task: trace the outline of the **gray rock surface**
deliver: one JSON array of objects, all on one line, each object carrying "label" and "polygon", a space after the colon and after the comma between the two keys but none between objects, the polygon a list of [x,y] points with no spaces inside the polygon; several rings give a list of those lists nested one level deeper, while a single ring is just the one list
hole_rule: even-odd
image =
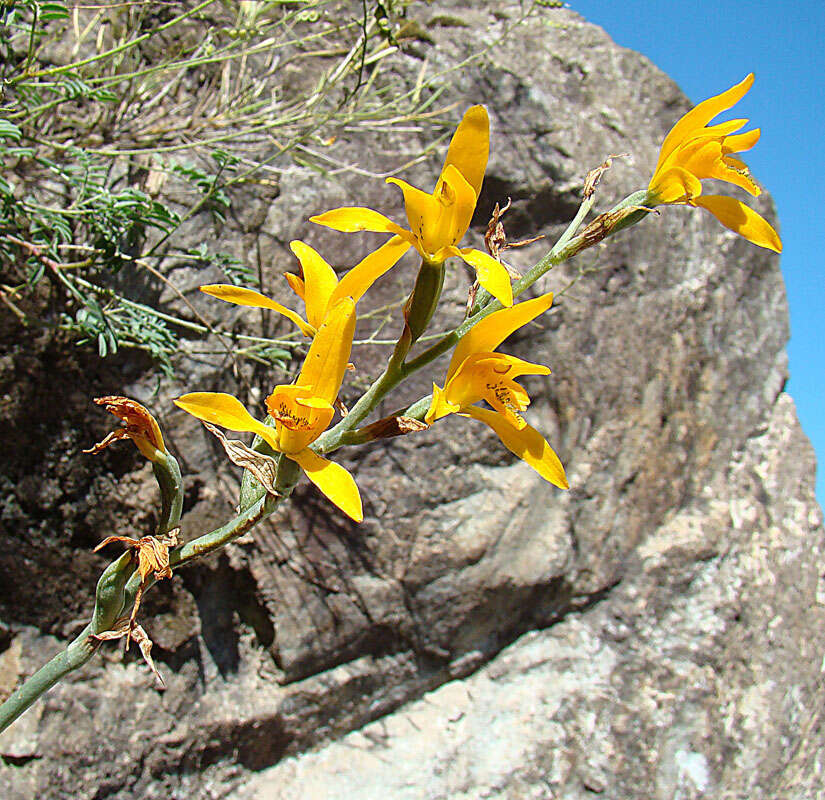
[{"label": "gray rock surface", "polygon": [[[778,261],[695,211],[674,207],[547,276],[535,292],[569,288],[540,326],[519,333],[504,350],[553,367],[551,378],[526,381],[534,402],[527,417],[556,447],[569,472],[571,492],[558,492],[505,452],[493,435],[467,420],[447,419],[425,433],[347,453],[365,500],[366,521],[351,526],[309,487],[302,486],[288,507],[224,554],[180,573],[148,599],[144,618],[169,689],[157,694],[142,664],[110,650],[59,686],[0,738],[0,787],[8,798],[434,798],[812,798],[820,795],[823,620],[822,519],[813,494],[815,460],[783,387],[786,377],[787,309]],[[412,86],[422,69],[444,87],[440,105],[487,103],[493,125],[492,155],[472,237],[477,245],[493,202],[514,198],[506,223],[510,238],[559,233],[578,205],[583,175],[611,153],[631,152],[610,170],[598,192],[600,210],[647,183],[663,135],[688,105],[676,86],[640,55],[619,48],[573,12],[545,9],[499,42],[521,4],[443,2],[410,6],[423,33],[394,58],[396,76]],[[0,594],[0,692],[5,692],[59,648],[90,606],[91,577],[102,562],[84,553],[104,535],[145,526],[151,521],[151,475],[132,455],[110,456],[76,474],[79,447],[96,438],[68,420],[42,463],[49,498],[16,483],[34,456],[14,452],[4,513],[3,575],[26,575],[9,555],[22,538],[36,580],[56,586],[47,605],[19,603],[26,580]],[[316,230],[306,217],[343,203],[368,205],[403,220],[398,191],[349,168],[322,182],[314,171],[297,167],[284,173],[269,205],[240,201],[230,232],[243,251],[262,253],[267,291],[288,303],[277,274],[294,266],[285,244],[298,235],[345,265],[360,259],[373,239]],[[195,422],[152,399],[190,481],[184,536],[213,527],[229,516],[237,481]],[[376,173],[403,163],[433,139],[431,129],[365,133],[337,143],[332,158]],[[455,265],[448,275],[442,322],[457,318],[467,293],[467,272]],[[376,287],[375,305],[400,299],[414,272],[412,260],[389,273]],[[236,390],[227,374],[207,366],[191,369],[182,388]],[[91,375],[89,393],[146,392],[134,367],[125,387],[105,372]],[[375,345],[357,351],[354,387],[367,379],[387,350]],[[403,174],[416,185],[430,186],[441,163],[441,149]],[[7,364],[8,407],[17,414],[44,386],[18,387]],[[386,412],[426,394],[445,364],[387,402]],[[540,243],[510,253],[514,265],[529,266],[547,249]],[[192,291],[211,278],[182,266],[176,281]],[[202,311],[249,324],[249,313],[202,303]],[[251,381],[250,408],[267,390],[271,375]],[[63,410],[51,407],[41,426],[43,441]],[[475,52],[479,58],[461,72],[447,71]],[[67,362],[67,380],[88,372]],[[39,515],[47,505],[67,518]],[[59,524],[73,536],[48,535]],[[183,390],[168,385],[161,401]],[[83,478],[67,488],[64,473]]]},{"label": "gray rock surface", "polygon": [[[683,506],[641,543],[627,559],[621,580],[600,601],[544,630],[528,632],[472,676],[444,684],[413,703],[318,750],[285,760],[246,784],[239,797],[250,800],[302,797],[338,799],[581,798],[818,797],[821,793],[815,754],[823,745],[811,728],[810,699],[819,681],[800,666],[821,659],[821,645],[799,634],[799,625],[812,632],[822,625],[821,581],[809,565],[822,562],[821,519],[810,498],[811,451],[796,424],[793,403],[783,394],[771,410],[765,431],[757,432],[703,496]],[[778,603],[774,594],[781,585],[785,597]],[[789,464],[788,452],[800,455]]]}]

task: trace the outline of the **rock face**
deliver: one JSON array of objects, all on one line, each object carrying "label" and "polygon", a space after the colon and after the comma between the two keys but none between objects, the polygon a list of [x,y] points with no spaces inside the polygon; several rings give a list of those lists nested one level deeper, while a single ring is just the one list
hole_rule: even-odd
[{"label": "rock face", "polygon": [[[418,435],[354,450],[348,457],[365,499],[365,522],[352,527],[310,488],[302,485],[280,514],[219,557],[182,572],[147,600],[145,621],[169,689],[157,694],[141,664],[108,651],[55,689],[0,738],[0,789],[9,798],[474,798],[814,798],[820,790],[823,626],[825,620],[821,513],[813,496],[815,460],[784,389],[787,312],[778,261],[694,210],[670,209],[548,275],[535,290],[566,290],[550,315],[502,349],[553,367],[553,376],[527,382],[533,403],[527,417],[555,445],[568,470],[571,492],[555,491],[471,421],[451,418]],[[444,83],[439,104],[485,102],[492,116],[492,154],[473,235],[478,243],[493,202],[514,199],[505,223],[511,239],[559,233],[578,207],[583,175],[611,153],[630,152],[602,179],[600,210],[647,183],[662,137],[688,104],[675,85],[640,55],[622,49],[571,11],[544,9],[502,38],[520,14],[521,3],[412,4],[421,34],[395,57],[394,71],[412,86],[422,69]],[[6,692],[59,649],[87,608],[97,559],[67,565],[64,551],[146,522],[151,475],[135,460],[101,462],[68,490],[59,475],[83,443],[73,434],[46,458],[42,470],[57,497],[36,496],[14,478],[32,466],[20,453],[3,473],[10,487],[3,518],[4,554],[24,540],[32,555],[21,568],[3,555],[4,584],[36,563],[37,580],[60,586],[46,605],[21,602],[22,586],[0,592],[0,692]],[[285,172],[271,205],[242,204],[232,235],[260,247],[273,295],[278,273],[293,266],[284,244],[298,235],[345,265],[362,258],[372,239],[312,229],[306,217],[340,204],[364,204],[403,219],[397,191],[350,169],[322,182],[311,169]],[[195,423],[153,399],[190,481],[184,536],[209,529],[229,517],[236,481]],[[336,145],[335,160],[380,172],[419,152],[431,133],[371,131]],[[466,296],[467,275],[456,265],[448,275],[444,319],[457,319]],[[375,305],[399,300],[412,275],[413,262],[381,279]],[[185,378],[184,388],[235,390],[226,375],[202,370]],[[445,363],[388,402],[387,412],[427,393]],[[415,185],[431,186],[441,162],[436,154],[403,175]],[[357,352],[358,381],[364,382],[387,350],[374,345]],[[41,507],[64,510],[72,538],[51,535]],[[89,379],[91,393],[142,391],[140,381],[112,387],[101,373]],[[516,266],[533,264],[548,248],[541,242],[507,254]],[[120,498],[112,514],[95,516],[96,499],[108,490]],[[12,416],[33,410],[9,395]],[[208,313],[242,317],[243,312],[207,305]],[[60,596],[74,597],[69,615],[60,617]],[[210,276],[180,274],[194,288]],[[449,71],[473,53],[478,59],[462,71]]]}]

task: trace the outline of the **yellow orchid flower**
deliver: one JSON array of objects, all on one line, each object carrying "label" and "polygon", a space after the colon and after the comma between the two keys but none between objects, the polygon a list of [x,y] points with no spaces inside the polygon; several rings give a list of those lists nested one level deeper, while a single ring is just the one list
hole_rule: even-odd
[{"label": "yellow orchid flower", "polygon": [[305,302],[307,320],[303,319],[299,314],[257,291],[226,284],[205,285],[200,287],[201,291],[222,300],[239,305],[269,309],[281,314],[297,325],[304,335],[310,338],[315,336],[327,313],[341,298],[350,297],[357,302],[375,281],[397,263],[410,246],[400,237],[395,236],[381,247],[367,256],[339,280],[334,270],[316,250],[300,240],[293,240],[289,246],[301,264],[303,277],[286,273],[285,277],[291,289]]},{"label": "yellow orchid flower", "polygon": [[432,195],[398,179],[388,177],[387,182],[397,185],[402,189],[410,229],[406,230],[378,212],[364,207],[343,207],[311,217],[310,221],[344,232],[370,231],[392,233],[400,237],[426,260],[433,263],[440,263],[453,256],[462,259],[476,270],[479,284],[506,306],[512,306],[512,290],[509,276],[505,268],[487,253],[471,248],[459,248],[457,244],[467,232],[478,200],[489,154],[489,119],[486,109],[479,104],[468,109],[452,138],[444,165]]},{"label": "yellow orchid flower", "polygon": [[355,301],[349,296],[337,301],[319,327],[310,347],[296,384],[277,386],[266,400],[267,408],[275,423],[272,427],[254,418],[237,398],[225,393],[198,392],[186,394],[175,401],[176,405],[199,419],[233,431],[254,433],[266,441],[272,448],[298,463],[309,479],[338,507],[358,523],[363,519],[361,498],[354,480],[347,470],[315,453],[309,447],[328,427],[334,415],[333,404],[338,394],[350,355],[355,328]]},{"label": "yellow orchid flower", "polygon": [[[529,426],[519,414],[529,406],[530,399],[527,393],[514,379],[527,374],[547,375],[551,372],[547,367],[531,363],[509,355],[493,352],[512,332],[526,324],[550,308],[554,296],[550,293],[493,313],[481,321],[459,340],[451,360],[443,389],[434,384],[432,403],[425,417],[428,424],[453,412],[480,420],[492,428],[507,448],[539,473],[542,477],[560,488],[569,488],[563,467],[557,456],[538,431]],[[473,405],[480,400],[487,401],[493,411]]]},{"label": "yellow orchid flower", "polygon": [[761,189],[751,177],[746,165],[732,154],[750,150],[760,137],[760,129],[737,133],[748,121],[742,118],[710,126],[709,122],[720,113],[736,104],[751,88],[755,77],[752,72],[742,81],[724,92],[701,103],[682,117],[665,137],[653,176],[648,186],[646,203],[651,205],[668,204],[686,204],[706,209],[725,226],[757,245],[779,252],[783,249],[781,240],[771,225],[761,216],[739,200],[722,195],[702,195],[701,179],[718,179],[738,186],[753,196],[761,195]]}]

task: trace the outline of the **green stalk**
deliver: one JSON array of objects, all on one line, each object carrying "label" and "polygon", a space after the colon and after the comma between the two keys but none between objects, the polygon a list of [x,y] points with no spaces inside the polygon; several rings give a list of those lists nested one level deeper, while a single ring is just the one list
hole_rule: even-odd
[{"label": "green stalk", "polygon": [[427,327],[436,309],[440,298],[443,285],[445,270],[444,262],[432,262],[422,258],[422,262],[417,276],[415,285],[405,308],[405,319],[410,331],[410,345],[416,342]]},{"label": "green stalk", "polygon": [[[87,663],[96,652],[100,644],[92,636],[112,629],[125,610],[132,607],[141,581],[130,552],[126,552],[106,568],[98,582],[95,607],[91,621],[71,643],[23,683],[0,707],[0,733],[32,705],[36,700],[67,675]],[[286,495],[277,497],[265,496],[224,525],[170,551],[170,567],[176,569],[220,549],[246,533],[261,520],[270,515]],[[179,467],[170,455],[167,462],[154,462],[155,473],[161,486],[164,507],[158,533],[166,532],[177,525],[180,515],[182,496]],[[285,465],[279,468],[277,486],[294,483],[290,460],[284,458]],[[144,592],[155,582],[151,581],[144,586]],[[164,484],[169,484],[169,492],[164,492]]]},{"label": "green stalk", "polygon": [[65,65],[50,68],[27,74],[24,72],[19,78],[13,79],[9,83],[17,83],[21,80],[49,76],[74,71],[81,67],[116,55],[134,47],[155,35],[176,25],[182,21],[198,13],[217,0],[207,0],[170,21],[138,37],[111,49],[82,60]]},{"label": "green stalk", "polygon": [[0,733],[4,730],[32,705],[38,698],[68,674],[87,663],[97,650],[99,643],[90,636],[110,629],[121,615],[125,605],[125,587],[134,570],[131,554],[127,552],[107,567],[98,581],[95,607],[92,620],[71,643],[24,682],[0,707]]},{"label": "green stalk", "polygon": [[[347,416],[318,439],[314,448],[321,454],[332,452],[346,442],[350,435],[381,401],[385,395],[412,373],[427,365],[456,345],[460,338],[485,317],[503,308],[502,304],[485,292],[483,297],[477,301],[474,314],[451,332],[413,359],[397,365],[392,358],[389,366],[359,400]],[[517,282],[513,284],[513,296],[517,298],[552,268],[568,259],[577,252],[578,242],[575,235],[595,202],[595,197],[591,196],[583,201],[576,215],[549,252]],[[614,207],[611,212],[635,205],[642,205],[646,196],[646,190],[631,194]],[[631,216],[623,227],[633,224],[646,216],[648,212],[640,211],[638,215]],[[414,416],[421,413],[420,404],[424,404],[425,398],[410,407],[409,415]],[[618,224],[612,233],[622,228]]]}]

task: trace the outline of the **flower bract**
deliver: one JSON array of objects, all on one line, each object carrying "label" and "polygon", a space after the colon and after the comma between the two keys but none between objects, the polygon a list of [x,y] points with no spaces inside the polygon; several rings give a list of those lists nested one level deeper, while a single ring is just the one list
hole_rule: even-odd
[{"label": "flower bract", "polygon": [[744,118],[709,126],[714,117],[736,104],[751,88],[754,78],[752,73],[742,81],[724,92],[701,103],[682,117],[664,139],[656,167],[647,190],[647,201],[650,205],[669,204],[686,204],[706,209],[724,225],[755,244],[779,252],[783,249],[777,233],[766,220],[741,201],[727,196],[702,194],[702,179],[716,179],[738,186],[753,196],[758,196],[762,191],[752,178],[746,165],[734,155],[752,148],[760,137],[760,129],[737,133],[747,122]]},{"label": "flower bract", "polygon": [[398,185],[403,193],[409,229],[405,229],[377,211],[361,207],[342,207],[310,218],[313,222],[344,232],[370,231],[391,233],[400,237],[410,247],[414,247],[425,260],[438,264],[453,256],[460,258],[475,269],[479,284],[506,306],[512,305],[512,290],[509,276],[502,264],[488,254],[474,248],[459,248],[458,244],[468,230],[478,201],[489,152],[489,119],[484,106],[475,105],[466,112],[451,141],[443,168],[432,194],[421,190],[397,178],[389,178],[388,182]]},{"label": "flower bract", "polygon": [[[444,387],[433,386],[433,400],[425,418],[429,424],[442,417],[454,413],[475,418],[491,427],[506,447],[554,485],[565,489],[569,486],[563,468],[556,454],[539,433],[525,422],[520,413],[528,407],[530,400],[528,394],[514,379],[527,374],[548,375],[549,368],[494,351],[506,337],[550,308],[554,296],[550,293],[493,313],[481,321],[459,340],[449,365]],[[493,410],[474,405],[483,399]]]}]

